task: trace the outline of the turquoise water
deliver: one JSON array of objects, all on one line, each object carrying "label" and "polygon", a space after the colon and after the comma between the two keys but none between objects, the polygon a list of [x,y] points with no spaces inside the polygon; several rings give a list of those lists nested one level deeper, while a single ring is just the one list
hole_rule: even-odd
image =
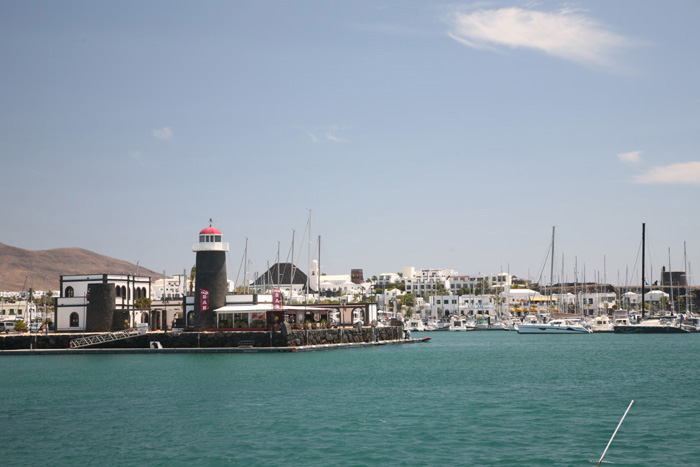
[{"label": "turquoise water", "polygon": [[519,335],[513,332],[469,332],[465,333],[433,333],[430,343],[295,354],[236,354],[1,356],[3,408],[0,414],[0,465],[242,465],[331,466],[396,465],[403,466],[470,465],[595,466],[631,399],[636,400],[605,458],[606,465],[700,465],[700,410],[696,396],[700,383],[697,359],[700,335]]}]

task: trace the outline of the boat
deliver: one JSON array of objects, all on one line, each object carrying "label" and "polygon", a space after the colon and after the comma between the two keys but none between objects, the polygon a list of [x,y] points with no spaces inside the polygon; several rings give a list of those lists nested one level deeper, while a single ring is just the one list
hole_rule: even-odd
[{"label": "boat", "polygon": [[472,325],[468,325],[465,319],[453,319],[449,326],[449,331],[471,331],[476,329],[476,326]]},{"label": "boat", "polygon": [[666,318],[650,318],[644,320],[638,324],[616,325],[614,327],[614,333],[632,334],[643,333],[665,334],[672,333],[686,333],[691,332],[689,328],[682,326],[678,320]]},{"label": "boat", "polygon": [[419,318],[412,318],[407,321],[406,325],[406,329],[409,331],[414,332],[421,332],[425,331],[425,327],[421,319]]},{"label": "boat", "polygon": [[521,323],[518,328],[518,334],[588,334],[592,332],[591,330],[580,323],[575,321],[563,319],[555,319],[545,323],[531,324]]},{"label": "boat", "polygon": [[595,333],[610,332],[610,333],[614,332],[614,324],[607,315],[603,315],[596,317],[590,325],[591,331]]},{"label": "boat", "polygon": [[646,284],[645,271],[645,223],[642,224],[642,266],[641,283],[641,322],[634,324],[628,323],[622,324],[617,324],[617,319],[614,328],[614,333],[633,334],[661,334],[659,333],[668,334],[689,333],[690,330],[681,326],[680,320],[674,317],[645,317],[645,288]]},{"label": "boat", "polygon": [[682,328],[690,332],[700,332],[700,317],[696,317],[684,317],[680,324]]}]

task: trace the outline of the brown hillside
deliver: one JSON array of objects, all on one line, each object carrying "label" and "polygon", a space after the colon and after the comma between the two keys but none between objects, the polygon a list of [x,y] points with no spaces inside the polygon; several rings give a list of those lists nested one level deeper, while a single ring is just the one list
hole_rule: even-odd
[{"label": "brown hillside", "polygon": [[[21,249],[0,243],[0,274],[5,275],[5,291],[20,291],[33,285],[35,290],[43,290],[47,278],[49,290],[58,290],[60,275],[83,274],[135,274],[137,266],[131,263],[95,253],[91,251],[79,248],[62,248],[38,251]],[[139,266],[139,275],[150,276],[154,281],[163,275]]]}]

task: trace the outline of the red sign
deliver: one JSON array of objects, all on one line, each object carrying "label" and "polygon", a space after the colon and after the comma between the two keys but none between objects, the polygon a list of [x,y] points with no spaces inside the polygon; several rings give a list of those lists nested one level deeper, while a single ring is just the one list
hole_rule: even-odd
[{"label": "red sign", "polygon": [[209,292],[205,290],[202,289],[200,292],[200,311],[207,311],[209,308]]},{"label": "red sign", "polygon": [[279,288],[275,288],[274,290],[273,288],[273,309],[282,309],[282,294],[280,289]]}]

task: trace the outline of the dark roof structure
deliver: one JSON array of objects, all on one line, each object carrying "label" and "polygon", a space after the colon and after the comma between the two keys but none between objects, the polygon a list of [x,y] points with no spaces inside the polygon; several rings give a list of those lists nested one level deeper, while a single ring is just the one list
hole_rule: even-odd
[{"label": "dark roof structure", "polygon": [[293,285],[305,285],[307,280],[307,275],[296,266],[291,263],[276,263],[270,267],[267,271],[260,275],[254,282],[255,285],[281,285],[279,286],[289,285],[292,277],[292,270],[293,272]]}]

